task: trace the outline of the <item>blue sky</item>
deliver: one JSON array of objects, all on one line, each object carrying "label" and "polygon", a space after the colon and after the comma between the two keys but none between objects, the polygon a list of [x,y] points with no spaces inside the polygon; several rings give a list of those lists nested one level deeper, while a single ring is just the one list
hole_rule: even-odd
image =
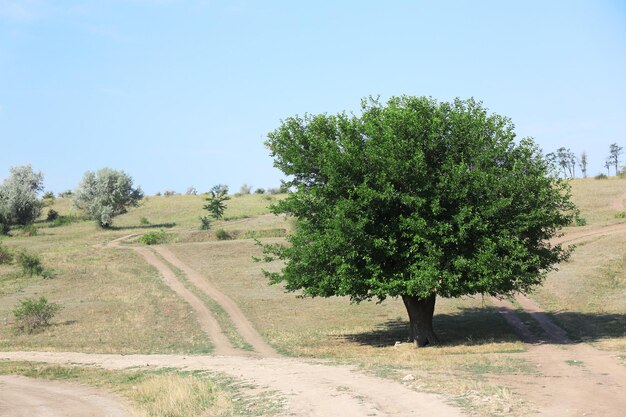
[{"label": "blue sky", "polygon": [[512,118],[519,137],[532,136],[547,153],[563,146],[589,154],[589,174],[601,173],[611,142],[626,147],[626,1],[362,1],[324,2],[275,1],[127,0],[89,1],[0,0],[0,179],[8,175],[9,166],[28,164],[44,172],[46,189],[57,192],[76,187],[84,172],[107,166],[127,171],[148,194],[170,189],[182,192],[190,185],[204,192],[216,183],[227,183],[234,192],[245,182],[255,187],[276,187],[281,177],[263,144],[267,133],[277,127],[282,119],[296,114],[349,111],[358,111],[361,97],[379,94],[383,99],[400,94],[431,96],[439,100],[475,97],[492,111]]}]

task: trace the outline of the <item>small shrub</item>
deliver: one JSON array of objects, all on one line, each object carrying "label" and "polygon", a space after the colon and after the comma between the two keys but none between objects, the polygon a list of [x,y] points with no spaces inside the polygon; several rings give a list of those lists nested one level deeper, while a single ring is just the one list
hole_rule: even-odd
[{"label": "small shrub", "polygon": [[606,174],[602,173],[600,173],[594,177],[597,180],[607,179],[608,178]]},{"label": "small shrub", "polygon": [[163,196],[168,197],[177,195],[177,193],[175,191],[171,190],[167,190],[163,192]]},{"label": "small shrub", "polygon": [[587,225],[587,222],[585,218],[583,217],[578,213],[577,213],[574,220],[576,226],[583,226]]},{"label": "small shrub", "polygon": [[220,228],[221,229],[217,229],[215,233],[217,239],[220,240],[227,240],[231,239],[231,235],[226,231],[225,230]]},{"label": "small shrub", "polygon": [[18,254],[17,258],[17,262],[21,267],[24,275],[34,276],[35,275],[43,275],[44,271],[44,268],[39,257],[35,254],[29,254],[23,251]]},{"label": "small shrub", "polygon": [[59,215],[50,225],[50,227],[57,227],[62,226],[80,221],[81,219],[80,217],[72,215]]},{"label": "small shrub", "polygon": [[150,225],[150,221],[145,217],[141,217],[140,221],[140,225]]},{"label": "small shrub", "polygon": [[210,230],[211,226],[211,218],[210,220],[209,216],[200,216],[199,218],[201,222],[200,229],[203,230]]},{"label": "small shrub", "polygon": [[626,211],[622,211],[622,212],[617,213],[613,216],[616,218],[626,218]]},{"label": "small shrub", "polygon": [[55,210],[54,209],[50,209],[47,214],[46,221],[51,222],[52,222],[59,218],[59,213]]},{"label": "small shrub", "polygon": [[50,303],[42,295],[38,300],[34,299],[26,299],[19,302],[16,306],[13,311],[16,320],[15,327],[16,331],[30,334],[39,329],[48,326],[51,320],[57,312],[61,310],[62,307],[56,303]]},{"label": "small shrub", "polygon": [[2,245],[2,242],[0,242],[0,265],[3,264],[7,264],[11,263],[13,259],[13,255],[8,248]]},{"label": "small shrub", "polygon": [[38,228],[33,224],[28,224],[21,227],[21,235],[29,237],[33,236],[37,236],[38,234]]},{"label": "small shrub", "polygon": [[261,188],[257,188],[255,191],[256,194],[265,194],[265,189]]},{"label": "small shrub", "polygon": [[169,240],[169,235],[163,230],[156,232],[152,232],[142,235],[139,239],[140,243],[147,245],[155,245],[165,243]]}]

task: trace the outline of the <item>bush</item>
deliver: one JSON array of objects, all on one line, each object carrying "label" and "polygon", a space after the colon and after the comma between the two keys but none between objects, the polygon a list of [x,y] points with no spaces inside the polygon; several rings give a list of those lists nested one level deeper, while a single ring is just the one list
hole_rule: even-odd
[{"label": "bush", "polygon": [[145,217],[141,217],[140,221],[140,225],[150,225],[150,221]]},{"label": "bush", "polygon": [[600,173],[594,177],[595,179],[599,180],[606,179],[608,178],[606,174]]},{"label": "bush", "polygon": [[169,235],[163,230],[156,232],[151,232],[143,235],[139,238],[139,242],[146,245],[153,245],[165,243],[169,240]]},{"label": "bush", "polygon": [[73,191],[71,190],[68,190],[61,192],[57,195],[61,198],[69,198],[73,196]]},{"label": "bush", "polygon": [[209,230],[211,227],[211,218],[210,220],[209,216],[200,216],[199,218],[201,222],[200,229],[203,230]]},{"label": "bush", "polygon": [[266,190],[265,192],[265,189],[261,188],[257,188],[255,191],[256,194],[265,194]]},{"label": "bush", "polygon": [[7,216],[0,202],[0,235],[7,235],[9,232],[10,228],[10,224]]},{"label": "bush", "polygon": [[0,242],[0,265],[3,264],[7,264],[11,263],[13,259],[13,255],[8,248],[2,245],[2,242]]},{"label": "bush", "polygon": [[57,227],[62,226],[80,221],[81,219],[80,217],[72,215],[59,215],[50,225],[50,227]]},{"label": "bush", "polygon": [[230,234],[226,231],[225,230],[220,228],[221,229],[217,229],[215,233],[217,239],[220,240],[228,240],[232,238]]},{"label": "bush", "polygon": [[51,222],[52,222],[59,218],[59,214],[56,210],[52,209],[51,208],[48,212],[46,219],[46,221]]},{"label": "bush", "polygon": [[587,222],[585,218],[581,216],[577,215],[575,218],[575,222],[576,226],[583,226],[587,225]]},{"label": "bush", "polygon": [[33,299],[27,299],[20,301],[13,311],[16,320],[15,327],[16,331],[30,334],[39,329],[48,326],[50,321],[58,311],[60,311],[62,307],[56,303],[50,303],[42,295],[39,300]]},{"label": "bush", "polygon": [[18,254],[17,258],[17,262],[21,267],[24,275],[34,276],[35,275],[44,275],[44,268],[39,257],[35,254],[29,254],[23,251]]},{"label": "bush", "polygon": [[21,234],[28,237],[33,236],[37,236],[38,234],[38,228],[33,224],[29,224],[21,227]]},{"label": "bush", "polygon": [[616,218],[626,218],[626,211],[622,211],[622,212],[617,213],[613,216]]},{"label": "bush", "polygon": [[177,193],[175,191],[171,190],[166,190],[163,192],[163,196],[168,197],[177,195]]}]

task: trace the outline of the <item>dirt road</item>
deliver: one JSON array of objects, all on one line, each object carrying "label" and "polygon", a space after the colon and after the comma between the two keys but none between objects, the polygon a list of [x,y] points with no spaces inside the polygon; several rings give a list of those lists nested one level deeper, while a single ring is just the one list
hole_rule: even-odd
[{"label": "dirt road", "polygon": [[121,417],[129,415],[129,409],[121,398],[83,385],[60,382],[48,381],[10,375],[11,376],[0,376],[0,416],[5,417]]}]

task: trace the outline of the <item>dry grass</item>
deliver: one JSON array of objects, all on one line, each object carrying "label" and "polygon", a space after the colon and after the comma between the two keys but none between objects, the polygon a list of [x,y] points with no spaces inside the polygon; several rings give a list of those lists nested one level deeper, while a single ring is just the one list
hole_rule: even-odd
[{"label": "dry grass", "polygon": [[[610,177],[603,180],[597,180],[592,178],[584,179],[577,179],[570,182],[572,188],[573,200],[579,208],[583,217],[587,220],[588,224],[609,223],[616,222],[614,215],[620,211],[611,207],[613,203],[626,193],[626,178],[614,177]],[[622,202],[626,205],[626,200]]]}]

